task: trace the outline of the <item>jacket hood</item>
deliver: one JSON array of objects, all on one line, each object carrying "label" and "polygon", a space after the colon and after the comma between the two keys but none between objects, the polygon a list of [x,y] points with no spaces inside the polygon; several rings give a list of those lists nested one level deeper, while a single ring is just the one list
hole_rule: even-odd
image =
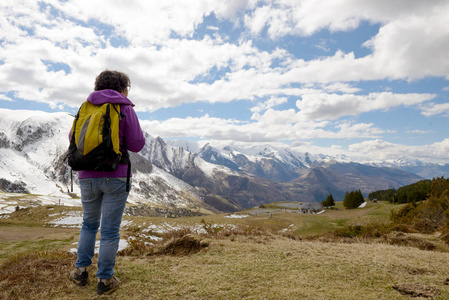
[{"label": "jacket hood", "polygon": [[105,103],[117,104],[130,105],[134,108],[134,104],[126,97],[120,93],[114,90],[107,89],[105,90],[101,90],[92,92],[88,97],[87,100],[91,103],[95,105],[101,105]]}]

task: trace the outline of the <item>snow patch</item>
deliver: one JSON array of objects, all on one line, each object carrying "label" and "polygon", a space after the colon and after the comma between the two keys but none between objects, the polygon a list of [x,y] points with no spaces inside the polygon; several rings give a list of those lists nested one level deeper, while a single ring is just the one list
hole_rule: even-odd
[{"label": "snow patch", "polygon": [[11,206],[7,204],[1,204],[0,207],[0,214],[9,214],[15,211],[16,210],[16,206],[11,205]]},{"label": "snow patch", "polygon": [[245,218],[249,216],[250,215],[244,215],[233,214],[225,216],[227,218]]},{"label": "snow patch", "polygon": [[15,193],[0,193],[0,214],[9,214],[15,211],[17,206],[20,209],[30,207],[36,207],[42,205],[54,205],[58,206],[81,207],[81,199],[74,199],[65,195],[58,196],[42,195],[34,195]]},{"label": "snow patch", "polygon": [[290,231],[295,229],[295,224],[293,224],[289,225],[287,228],[282,229],[281,232],[285,232]]},{"label": "snow patch", "polygon": [[[120,251],[124,249],[128,246],[128,242],[125,240],[120,238],[119,243],[118,251]],[[95,246],[94,253],[97,254],[99,253],[100,241],[96,241]],[[69,251],[72,253],[77,253],[77,248],[75,247],[76,248],[71,248]],[[78,242],[76,242],[72,245],[78,245]]]},{"label": "snow patch", "polygon": [[[82,212],[77,211],[74,211],[67,213],[67,215],[62,217],[62,218],[52,221],[48,222],[47,225],[54,227],[62,227],[77,228],[81,228],[83,219],[82,214]],[[50,215],[53,216],[55,215]]]}]

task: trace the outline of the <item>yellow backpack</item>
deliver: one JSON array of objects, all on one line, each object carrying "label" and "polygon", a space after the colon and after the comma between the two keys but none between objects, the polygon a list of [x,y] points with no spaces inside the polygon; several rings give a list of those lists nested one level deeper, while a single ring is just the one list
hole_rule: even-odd
[{"label": "yellow backpack", "polygon": [[85,101],[81,106],[74,120],[71,133],[71,140],[67,157],[69,166],[74,170],[114,171],[123,160],[124,156],[120,150],[119,129],[119,122],[122,117],[120,113],[120,105],[107,103],[100,105],[95,105]]}]

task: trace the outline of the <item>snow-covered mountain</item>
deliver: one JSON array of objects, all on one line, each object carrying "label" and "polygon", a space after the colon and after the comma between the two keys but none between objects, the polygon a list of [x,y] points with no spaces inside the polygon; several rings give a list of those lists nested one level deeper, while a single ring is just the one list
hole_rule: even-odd
[{"label": "snow-covered mountain", "polygon": [[281,185],[263,178],[257,177],[250,173],[235,170],[221,164],[211,163],[206,161],[196,153],[188,152],[184,148],[177,146],[172,146],[162,139],[158,137],[156,139],[146,134],[146,146],[141,150],[141,155],[153,163],[174,175],[178,178],[197,188],[200,192],[205,203],[214,207],[222,211],[233,211],[248,208],[270,202],[277,201],[288,200]]},{"label": "snow-covered mountain", "polygon": [[368,162],[366,163],[376,167],[385,167],[396,168],[408,172],[413,173],[417,175],[427,179],[431,179],[435,177],[439,177],[443,176],[447,178],[449,177],[449,164],[424,163],[418,160],[410,160],[406,158],[401,159],[389,160],[378,163],[372,163]]},{"label": "snow-covered mountain", "polygon": [[58,160],[64,154],[67,149],[68,141],[68,133],[73,119],[67,113],[50,113],[27,111],[21,110],[19,111],[0,109],[0,189],[16,192],[20,192],[51,195],[60,195],[67,192],[67,186],[63,183],[68,177],[54,181],[56,169],[60,164]]},{"label": "snow-covered mountain", "polygon": [[[0,109],[0,190],[8,192],[30,193],[60,197],[67,197],[67,195],[79,196],[79,188],[74,171],[75,182],[73,192],[71,194],[71,172],[64,159],[69,144],[68,135],[74,118],[65,113],[50,113],[31,111],[19,111]],[[138,154],[133,154],[131,158],[133,163],[133,178],[132,191],[129,198],[130,202],[138,204],[171,206],[182,207],[205,212],[217,210],[204,204],[197,189],[156,166]]]},{"label": "snow-covered mountain", "polygon": [[[352,162],[345,157],[335,158],[325,155],[312,155],[308,153],[297,153],[292,149],[274,147],[270,145],[255,146],[246,148],[231,146],[227,146],[219,148],[208,144],[200,147],[193,142],[183,143],[179,141],[166,141],[156,138],[156,143],[161,146],[158,152],[167,153],[182,153],[184,146],[192,150],[197,149],[195,154],[190,153],[188,158],[200,161],[198,157],[213,164],[226,167],[237,172],[242,176],[252,176],[260,181],[259,186],[269,186],[274,190],[278,191],[277,196],[270,194],[271,201],[291,200],[298,201],[323,201],[329,193],[333,193],[335,200],[343,200],[346,191],[356,190],[360,189],[365,195],[373,191],[382,189],[397,188],[423,179],[412,173],[389,167],[377,166]],[[178,177],[192,184],[191,179],[183,177],[183,171],[179,172],[172,167],[171,171]],[[165,161],[151,160],[156,165],[166,165]],[[203,181],[197,173],[194,178]],[[219,195],[224,195],[214,189]],[[192,162],[193,169],[196,164]]]},{"label": "snow-covered mountain", "polygon": [[[200,147],[193,142],[189,142],[186,146],[197,154],[201,158],[211,163],[224,166],[237,171],[243,171],[261,177],[279,182],[286,182],[298,177],[313,166],[313,163],[320,159],[324,159],[325,155],[317,156],[311,155],[307,153],[295,153],[286,148],[276,148],[270,145],[254,146],[247,148],[228,146],[217,148],[209,144]],[[178,141],[167,141],[171,146],[178,147],[184,144]]]},{"label": "snow-covered mountain", "polygon": [[[145,133],[146,144],[140,153],[131,155],[133,166],[133,182],[129,201],[138,205],[143,205],[186,208],[198,212],[236,211],[270,202],[291,200],[296,201],[322,201],[326,193],[333,192],[340,194],[345,191],[359,189],[366,193],[377,189],[396,188],[422,179],[408,172],[353,163],[343,159],[337,161],[333,158],[325,155],[313,155],[306,153],[297,153],[287,148],[278,148],[268,145],[245,148],[232,146],[217,148],[209,144],[201,146],[194,142],[178,141],[168,141]],[[70,194],[70,169],[65,165],[64,157],[69,144],[68,135],[74,118],[67,113],[48,113],[32,111],[17,111],[0,109],[0,187],[1,191],[30,193],[65,197]],[[79,190],[75,179],[74,194],[79,195]]]},{"label": "snow-covered mountain", "polygon": [[[261,177],[281,182],[290,181],[306,173],[313,168],[325,165],[331,161],[342,163],[354,163],[347,156],[333,157],[323,154],[319,154],[301,153],[287,147],[282,148],[269,145],[262,145],[247,147],[237,147],[230,145],[223,147],[216,147],[210,144],[200,147],[197,142],[187,142],[176,140],[174,141],[166,141],[171,145],[181,147],[187,147],[192,152],[196,153],[206,161],[216,164],[228,166],[229,168],[241,171],[243,170]],[[397,169],[415,174],[426,179],[430,179],[441,176],[449,177],[449,164],[444,164],[424,163],[415,159],[412,160],[405,157],[401,159],[389,160],[381,162],[373,162],[367,161],[360,164],[381,168],[390,168]]]},{"label": "snow-covered mountain", "polygon": [[[139,154],[132,154],[133,175],[132,190],[128,201],[136,204],[186,208],[200,212],[235,211],[265,203],[273,199],[285,200],[280,187],[275,184],[248,174],[243,174],[225,167],[207,162],[197,155],[182,148],[169,146],[160,138],[153,138],[146,134],[146,145]],[[70,170],[64,160],[69,141],[68,136],[73,120],[71,116],[65,113],[48,113],[32,111],[16,111],[0,109],[0,187],[1,191],[39,194],[55,196],[79,195],[79,188],[75,179],[74,190],[71,194]]]}]

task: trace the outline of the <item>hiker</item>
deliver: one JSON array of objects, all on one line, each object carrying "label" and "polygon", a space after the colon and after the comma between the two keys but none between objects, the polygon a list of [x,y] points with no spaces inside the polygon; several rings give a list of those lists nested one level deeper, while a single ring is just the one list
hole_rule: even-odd
[{"label": "hiker", "polygon": [[[98,258],[97,289],[98,294],[109,294],[116,290],[120,284],[119,278],[114,277],[114,267],[120,238],[119,231],[123,213],[129,192],[129,185],[127,188],[127,178],[132,177],[128,170],[128,164],[121,161],[115,171],[89,170],[80,170],[78,174],[80,184],[81,198],[83,209],[83,221],[79,238],[77,254],[76,269],[70,273],[69,278],[78,285],[83,286],[87,284],[89,268],[92,262],[98,229],[101,222],[101,232],[99,254]],[[96,77],[94,91],[88,97],[87,101],[95,105],[101,105],[105,103],[120,104],[121,117],[119,123],[119,129],[120,151],[128,158],[127,151],[138,152],[142,149],[145,143],[145,139],[136,114],[133,108],[134,104],[127,98],[130,87],[130,79],[126,74],[116,71],[105,70]]]}]

